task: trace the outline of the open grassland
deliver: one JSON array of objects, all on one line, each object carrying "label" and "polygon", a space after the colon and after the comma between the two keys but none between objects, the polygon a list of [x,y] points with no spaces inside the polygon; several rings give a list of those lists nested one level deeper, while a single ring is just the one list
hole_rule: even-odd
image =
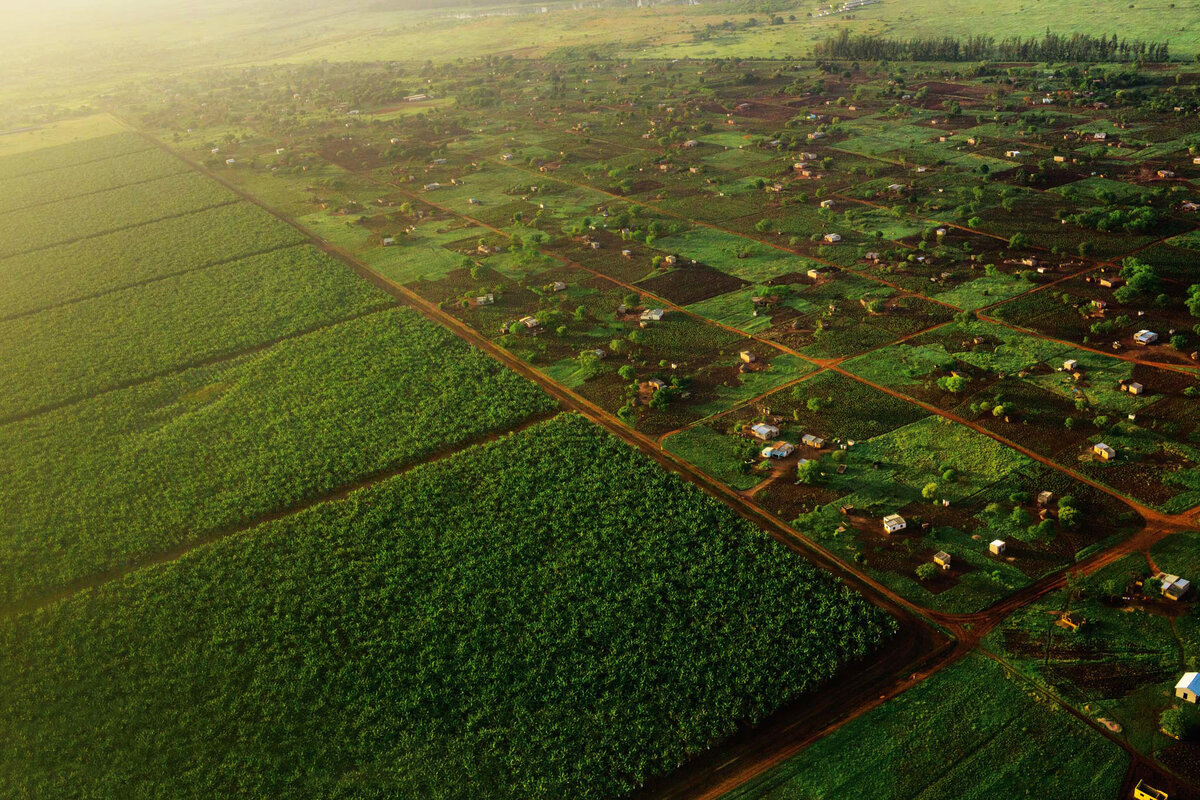
[{"label": "open grassland", "polygon": [[531,385],[409,310],[388,310],[281,343],[253,356],[172,375],[0,428],[0,459],[6,479],[0,485],[0,565],[0,603],[43,595],[76,580],[218,532],[493,431],[507,429],[531,415],[552,409],[554,404]]},{"label": "open grassland", "polygon": [[[895,626],[890,618],[720,505],[577,416],[561,416],[528,431],[448,457],[337,501],[289,517],[0,625],[0,728],[8,745],[0,759],[0,780],[27,798],[271,796],[478,798],[607,798],[623,794],[801,694],[814,690],[844,665],[878,650]],[[1094,759],[1095,749],[1082,747],[1070,763]],[[996,713],[1016,717],[1006,695]]]},{"label": "open grassland", "polygon": [[1029,685],[1007,674],[999,665],[980,656],[969,656],[912,689],[823,738],[781,766],[726,796],[734,800],[804,800],[817,797],[853,797],[862,800],[967,800],[1025,796],[1027,787],[1037,787],[1037,795],[1075,800],[1116,797],[1130,759],[1123,751],[1059,708],[1037,699]]},{"label": "open grassland", "polygon": [[0,260],[0,318],[15,316],[153,280],[300,243],[304,236],[251,204],[235,203]]},{"label": "open grassland", "polygon": [[306,244],[227,263],[0,323],[0,339],[10,343],[0,353],[0,369],[11,379],[0,394],[0,418],[10,418],[239,352],[395,303],[392,298],[357,277],[338,262]]},{"label": "open grassland", "polygon": [[198,174],[184,173],[139,184],[126,186],[16,211],[0,214],[0,258],[31,251],[57,244],[81,239],[233,202],[236,198],[221,186]]}]

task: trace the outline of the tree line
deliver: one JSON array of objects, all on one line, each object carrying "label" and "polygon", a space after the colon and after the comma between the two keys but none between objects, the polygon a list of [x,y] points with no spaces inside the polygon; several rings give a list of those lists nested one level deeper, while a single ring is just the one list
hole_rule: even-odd
[{"label": "tree line", "polygon": [[1042,37],[1009,37],[999,40],[987,35],[970,35],[964,39],[953,37],[899,39],[873,35],[852,35],[844,29],[837,34],[815,44],[813,50],[813,58],[882,61],[934,61],[955,62],[1000,61],[1036,62],[1051,61],[1092,62],[1164,62],[1170,60],[1169,43],[1120,40],[1115,33],[1110,37],[1075,33],[1068,36],[1047,31]]}]

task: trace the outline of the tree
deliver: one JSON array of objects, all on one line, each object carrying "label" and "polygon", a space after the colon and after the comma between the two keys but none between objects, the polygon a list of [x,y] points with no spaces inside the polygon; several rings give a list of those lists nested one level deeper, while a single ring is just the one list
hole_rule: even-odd
[{"label": "tree", "polygon": [[814,484],[819,480],[821,472],[819,462],[815,460],[803,460],[798,465],[796,469],[797,482],[804,484]]},{"label": "tree", "polygon": [[1143,581],[1143,594],[1148,597],[1155,598],[1161,595],[1162,582],[1160,578],[1156,577],[1149,577]]},{"label": "tree", "polygon": [[636,369],[631,365],[624,365],[618,369],[618,374],[624,381],[632,381],[636,376]]},{"label": "tree", "polygon": [[965,378],[960,376],[945,376],[937,380],[937,386],[941,389],[953,393],[959,393],[963,391],[967,382]]},{"label": "tree", "polygon": [[1161,712],[1159,720],[1161,730],[1167,735],[1176,739],[1182,739],[1187,736],[1189,729],[1186,717],[1180,708],[1173,706]]},{"label": "tree", "polygon": [[825,406],[825,402],[822,398],[814,396],[809,398],[806,403],[806,408],[811,412],[820,412]]},{"label": "tree", "polygon": [[1030,242],[1029,238],[1024,232],[1018,232],[1013,234],[1010,238],[1008,245],[1010,249],[1018,249],[1027,248]]},{"label": "tree", "polygon": [[915,573],[919,580],[923,582],[931,580],[937,576],[939,572],[939,567],[931,562],[924,562],[916,568]]},{"label": "tree", "polygon": [[1031,519],[1029,513],[1019,506],[1013,509],[1009,519],[1019,527],[1024,527],[1028,525]]},{"label": "tree", "polygon": [[937,495],[938,489],[938,484],[934,482],[928,482],[923,488],[921,494],[924,499],[931,500]]}]

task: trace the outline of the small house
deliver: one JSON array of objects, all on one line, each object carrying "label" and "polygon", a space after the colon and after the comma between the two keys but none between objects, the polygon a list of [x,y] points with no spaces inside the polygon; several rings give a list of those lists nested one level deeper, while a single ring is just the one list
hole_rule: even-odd
[{"label": "small house", "polygon": [[518,322],[529,330],[534,330],[540,327],[541,323],[535,316],[527,316],[520,319]]},{"label": "small house", "polygon": [[938,551],[933,557],[933,562],[937,565],[944,571],[951,569],[952,556],[944,551]]},{"label": "small house", "polygon": [[668,255],[664,257],[663,262],[668,265],[674,265],[678,262],[677,256],[673,255]]},{"label": "small house", "polygon": [[1161,581],[1161,594],[1169,599],[1177,601],[1181,599],[1188,594],[1191,588],[1190,581],[1173,574],[1158,574]]},{"label": "small house", "polygon": [[562,281],[554,281],[551,288],[554,292],[558,292],[565,291],[567,287],[566,283]]},{"label": "small house", "polygon": [[1158,334],[1149,330],[1144,329],[1137,332],[1133,337],[1135,342],[1140,345],[1145,346],[1152,344],[1158,340]]},{"label": "small house", "polygon": [[1133,790],[1133,797],[1137,800],[1169,800],[1169,793],[1151,786],[1143,781],[1139,779]]},{"label": "small house", "polygon": [[492,293],[488,293],[475,298],[477,306],[493,305],[495,301],[494,294]]},{"label": "small house", "polygon": [[823,240],[827,243],[835,243],[840,242],[842,238],[840,234],[834,233],[829,233],[824,235]]},{"label": "small house", "polygon": [[777,437],[779,433],[778,427],[767,423],[757,423],[750,428],[751,432],[754,437],[764,441]]},{"label": "small house", "polygon": [[795,450],[795,446],[789,442],[783,441],[779,441],[766,447],[761,451],[761,455],[766,458],[785,458],[793,454]]},{"label": "small house", "polygon": [[657,378],[653,378],[645,382],[647,386],[655,391],[657,391],[666,388],[668,384],[664,380]]},{"label": "small house", "polygon": [[699,145],[699,141],[694,139],[690,139],[683,142],[683,147],[689,149],[697,147]]},{"label": "small house", "polygon": [[1046,490],[1042,490],[1037,497],[1037,505],[1041,507],[1048,506],[1053,498],[1053,492]]},{"label": "small house", "polygon": [[820,207],[826,209],[832,209],[834,206],[834,201],[831,199],[825,199],[820,202]]},{"label": "small house", "polygon": [[818,280],[824,277],[825,273],[821,269],[817,268],[812,268],[807,271],[807,277],[813,280]]},{"label": "small house", "polygon": [[1066,157],[1062,155],[1057,155],[1053,157],[1054,163],[1065,163]]},{"label": "small house", "polygon": [[627,258],[632,258],[632,251],[628,249],[623,249],[621,252],[622,257]]},{"label": "small house", "polygon": [[441,184],[437,182],[432,182],[423,186],[423,191],[433,191],[437,190],[441,188]]},{"label": "small house", "polygon": [[235,164],[236,163],[236,159],[232,158],[228,158],[224,161],[227,166],[231,166]]},{"label": "small house", "polygon": [[644,310],[640,316],[640,320],[643,322],[656,322],[661,321],[664,315],[664,310],[660,308]]},{"label": "small house", "polygon": [[389,247],[395,245],[395,241],[394,237],[384,237],[382,240],[382,246]]},{"label": "small house", "polygon": [[1075,371],[1078,366],[1078,361],[1075,359],[1068,359],[1063,362],[1063,370],[1069,372]]},{"label": "small house", "polygon": [[1116,458],[1116,453],[1114,449],[1105,443],[1098,443],[1093,446],[1092,451],[1094,455],[1098,456],[1101,460],[1110,461]]},{"label": "small house", "polygon": [[908,526],[906,521],[900,514],[892,514],[884,517],[882,523],[885,533],[892,534],[903,530]]},{"label": "small house", "polygon": [[989,546],[989,551],[993,554],[998,555],[1002,555],[1005,553],[1007,546],[1005,541],[997,539],[992,541]]},{"label": "small house", "polygon": [[1189,672],[1184,674],[1176,685],[1175,690],[1175,696],[1187,702],[1195,704],[1200,703],[1200,673],[1194,672]]},{"label": "small house", "polygon": [[1175,177],[1174,171],[1169,170],[1165,169],[1157,170],[1157,177],[1164,179],[1170,179]]},{"label": "small house", "polygon": [[1017,150],[1007,150],[1004,155],[1008,158],[1013,158],[1021,156],[1021,151]]},{"label": "small house", "polygon": [[823,438],[810,434],[804,434],[801,440],[804,445],[810,447],[819,449],[824,446],[825,442]]},{"label": "small house", "polygon": [[754,363],[757,359],[755,355],[752,351],[744,350],[739,353],[739,357],[741,361],[748,364],[750,363]]},{"label": "small house", "polygon": [[1144,386],[1140,382],[1132,381],[1124,384],[1123,389],[1131,395],[1141,395],[1144,391]]}]

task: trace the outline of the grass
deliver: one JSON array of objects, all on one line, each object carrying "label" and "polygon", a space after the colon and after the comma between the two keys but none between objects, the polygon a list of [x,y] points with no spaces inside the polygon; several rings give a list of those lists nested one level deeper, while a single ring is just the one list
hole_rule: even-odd
[{"label": "grass", "polygon": [[663,447],[687,461],[709,475],[738,490],[751,489],[762,480],[762,476],[742,469],[743,465],[757,454],[759,447],[743,438],[727,435],[705,424],[699,424],[667,437],[663,442]]},{"label": "grass", "polygon": [[1024,796],[1034,786],[1038,795],[1077,800],[1117,796],[1130,758],[1123,751],[1063,711],[1039,699],[1030,686],[980,655],[969,655],[896,698],[837,729],[780,766],[727,795],[730,800],[803,800],[816,797],[854,797],[863,800],[905,800],[909,798],[960,800]]}]

